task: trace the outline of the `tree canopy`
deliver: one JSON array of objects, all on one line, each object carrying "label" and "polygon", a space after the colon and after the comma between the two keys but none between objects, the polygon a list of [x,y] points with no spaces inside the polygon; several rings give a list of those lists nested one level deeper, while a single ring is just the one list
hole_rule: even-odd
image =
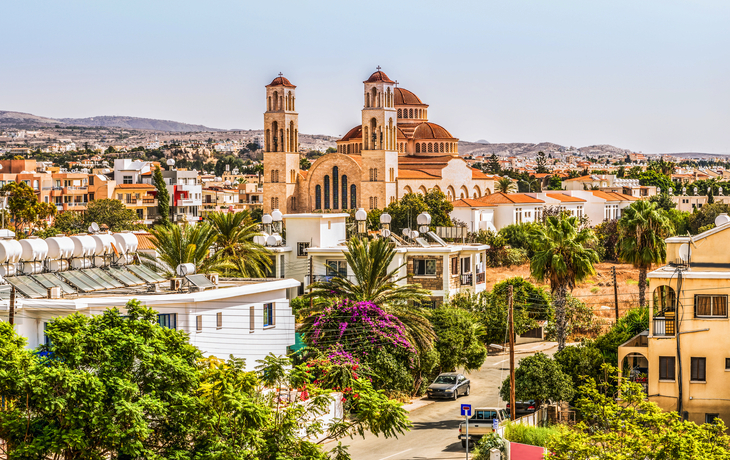
[{"label": "tree canopy", "polygon": [[[517,400],[535,400],[537,406],[546,401],[558,402],[572,400],[574,389],[570,377],[566,375],[558,364],[542,352],[521,359],[515,373],[515,396]],[[500,395],[504,401],[508,401],[510,393],[510,377],[504,380],[500,389]]]}]

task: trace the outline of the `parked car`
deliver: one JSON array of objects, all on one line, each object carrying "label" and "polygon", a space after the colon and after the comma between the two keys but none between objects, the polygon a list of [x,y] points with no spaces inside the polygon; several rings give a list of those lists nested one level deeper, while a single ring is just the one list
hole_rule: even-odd
[{"label": "parked car", "polygon": [[466,378],[463,374],[457,373],[441,373],[427,389],[427,394],[429,398],[440,398],[456,400],[459,396],[463,395],[468,396],[470,393],[470,380]]},{"label": "parked car", "polygon": [[490,434],[494,431],[494,420],[497,420],[498,425],[508,419],[505,409],[493,407],[482,407],[473,410],[472,415],[469,419],[469,436],[467,441],[465,424],[463,421],[459,427],[459,433],[458,437],[461,441],[462,447],[466,447],[467,442],[473,444],[483,436]]},{"label": "parked car", "polygon": [[[525,415],[532,413],[536,411],[536,404],[534,400],[529,400],[527,401],[516,401],[516,418],[520,416]],[[506,403],[506,409],[507,413],[511,415],[511,408],[509,403]]]}]

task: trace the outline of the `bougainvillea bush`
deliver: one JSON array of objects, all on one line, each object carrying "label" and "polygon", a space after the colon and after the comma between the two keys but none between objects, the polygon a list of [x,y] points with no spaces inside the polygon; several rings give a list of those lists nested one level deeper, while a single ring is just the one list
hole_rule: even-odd
[{"label": "bougainvillea bush", "polygon": [[388,313],[372,302],[354,302],[343,300],[329,306],[313,317],[303,332],[306,343],[327,355],[330,361],[338,363],[357,363],[367,375],[375,388],[395,392],[410,393],[413,389],[412,369],[416,366],[417,350],[406,337],[404,325],[398,318]]}]

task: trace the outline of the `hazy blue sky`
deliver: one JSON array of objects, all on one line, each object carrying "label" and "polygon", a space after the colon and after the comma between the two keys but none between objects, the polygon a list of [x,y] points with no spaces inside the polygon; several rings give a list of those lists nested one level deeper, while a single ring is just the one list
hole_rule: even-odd
[{"label": "hazy blue sky", "polygon": [[265,86],[281,71],[297,86],[300,132],[341,135],[360,122],[362,83],[378,66],[430,105],[429,117],[460,139],[496,142],[550,142],[578,146],[605,143],[644,152],[697,151],[730,154],[730,1],[566,0],[357,2],[351,1],[201,1],[15,0],[3,3],[0,68],[0,108],[54,117],[85,117],[99,115],[123,115],[167,119],[222,128],[261,129]]}]

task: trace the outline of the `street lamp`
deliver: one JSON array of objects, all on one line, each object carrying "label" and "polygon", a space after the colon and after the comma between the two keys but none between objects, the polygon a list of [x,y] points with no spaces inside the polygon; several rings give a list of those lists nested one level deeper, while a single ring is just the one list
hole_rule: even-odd
[{"label": "street lamp", "polygon": [[264,232],[264,233],[271,234],[272,218],[273,217],[269,214],[267,213],[262,216],[262,221]]},{"label": "street lamp", "polygon": [[361,234],[366,233],[367,229],[366,221],[367,219],[367,213],[363,208],[359,208],[355,214],[355,218],[357,222],[357,232]]},{"label": "street lamp", "polygon": [[428,213],[424,212],[417,216],[417,224],[419,225],[419,229],[420,233],[427,233],[429,230],[429,226],[431,222],[431,217]]},{"label": "street lamp", "polygon": [[390,223],[392,218],[389,214],[384,212],[380,217],[381,229],[381,234],[382,236],[387,238],[390,234],[390,229],[389,231]]},{"label": "street lamp", "polygon": [[279,209],[274,209],[271,214],[271,217],[273,221],[273,229],[275,233],[281,233],[282,231],[282,226],[283,216]]}]

